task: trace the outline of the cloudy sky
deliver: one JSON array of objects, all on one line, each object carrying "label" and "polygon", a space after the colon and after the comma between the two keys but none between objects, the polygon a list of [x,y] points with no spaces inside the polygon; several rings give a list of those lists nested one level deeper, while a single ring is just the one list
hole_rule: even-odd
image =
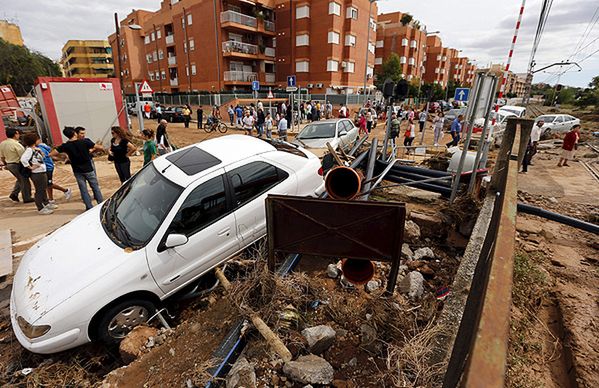
[{"label": "cloudy sky", "polygon": [[[410,13],[427,26],[429,31],[439,31],[445,45],[463,50],[461,54],[477,60],[479,67],[492,62],[506,62],[508,52],[521,0],[462,0],[458,2],[445,0],[378,0],[380,12],[402,11]],[[160,0],[105,0],[93,2],[78,0],[25,0],[11,2],[10,7],[2,7],[0,18],[9,19],[20,25],[26,45],[55,59],[60,58],[60,50],[68,39],[106,39],[114,30],[113,12],[118,12],[122,18],[133,8],[156,10],[159,6]],[[595,0],[555,0],[536,58],[539,68],[549,64],[565,60],[575,53],[577,45],[582,48],[572,59],[580,62],[583,72],[573,71],[566,72],[561,78],[561,83],[576,86],[586,86],[592,77],[599,75],[599,52],[593,53],[599,49],[599,23],[595,24],[584,41],[579,43],[593,16],[599,17],[599,2]],[[513,60],[512,70],[525,73],[540,11],[542,0],[528,0],[522,27]],[[555,83],[557,79],[556,73],[561,69],[557,67],[537,74],[534,81]],[[0,3],[7,4],[10,0],[0,0]]]}]

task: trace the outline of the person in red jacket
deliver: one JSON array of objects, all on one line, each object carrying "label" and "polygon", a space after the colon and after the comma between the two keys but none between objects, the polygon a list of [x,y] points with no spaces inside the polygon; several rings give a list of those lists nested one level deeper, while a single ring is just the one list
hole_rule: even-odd
[{"label": "person in red jacket", "polygon": [[563,151],[559,162],[557,166],[560,167],[565,166],[569,166],[567,161],[573,159],[575,150],[579,139],[580,135],[579,136],[580,125],[576,124],[578,125],[573,126],[571,130],[566,134],[564,138],[562,147]]}]

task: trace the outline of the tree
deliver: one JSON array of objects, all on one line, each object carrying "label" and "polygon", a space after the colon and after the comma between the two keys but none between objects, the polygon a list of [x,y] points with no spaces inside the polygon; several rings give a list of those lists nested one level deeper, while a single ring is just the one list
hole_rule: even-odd
[{"label": "tree", "polygon": [[383,63],[381,71],[377,76],[377,87],[381,90],[384,83],[387,79],[391,79],[395,83],[401,79],[402,72],[402,68],[399,57],[396,53],[392,53]]},{"label": "tree", "polygon": [[422,95],[425,100],[432,101],[440,100],[444,99],[445,95],[445,90],[438,84],[427,83],[422,86]]},{"label": "tree", "polygon": [[400,20],[401,24],[404,26],[405,26],[411,22],[413,20],[413,16],[409,14],[405,13],[406,14],[403,14]]},{"label": "tree", "polygon": [[23,96],[28,94],[33,87],[35,79],[39,76],[61,76],[60,70],[57,64],[40,53],[36,52],[31,52],[27,47],[11,44],[0,38],[0,84],[10,84],[18,96]]},{"label": "tree", "polygon": [[599,75],[593,78],[589,84],[589,88],[582,90],[577,97],[576,101],[576,105],[583,107],[591,106],[591,105],[595,106],[596,110],[599,111]]}]

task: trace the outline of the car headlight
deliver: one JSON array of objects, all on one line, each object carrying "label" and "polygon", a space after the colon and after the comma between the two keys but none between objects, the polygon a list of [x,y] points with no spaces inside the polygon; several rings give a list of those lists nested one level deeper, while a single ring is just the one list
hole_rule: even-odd
[{"label": "car headlight", "polygon": [[42,336],[48,332],[52,327],[48,325],[32,325],[26,321],[23,317],[17,315],[17,320],[18,324],[24,335],[31,339],[37,338]]}]

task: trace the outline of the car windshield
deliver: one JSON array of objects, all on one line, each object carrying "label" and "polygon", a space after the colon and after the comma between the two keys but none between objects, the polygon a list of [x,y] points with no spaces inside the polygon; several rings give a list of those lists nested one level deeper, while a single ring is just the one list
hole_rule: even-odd
[{"label": "car windshield", "polygon": [[556,116],[548,115],[546,116],[541,116],[537,118],[536,122],[543,121],[546,123],[551,123],[555,120]]},{"label": "car windshield", "polygon": [[335,138],[336,123],[321,123],[319,124],[311,124],[305,127],[300,133],[297,138],[302,140],[313,139],[318,139]]},{"label": "car windshield", "polygon": [[182,192],[183,188],[171,182],[159,173],[152,163],[150,163],[120,188],[104,205],[102,211],[102,225],[113,242],[124,248],[140,249],[148,243]]}]

